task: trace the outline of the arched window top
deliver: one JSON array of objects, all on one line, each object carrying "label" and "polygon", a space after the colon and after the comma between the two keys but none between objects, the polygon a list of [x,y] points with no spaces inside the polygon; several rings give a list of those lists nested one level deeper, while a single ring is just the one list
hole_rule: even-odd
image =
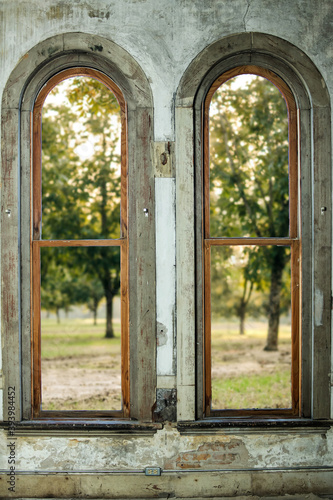
[{"label": "arched window top", "polygon": [[[245,185],[239,187],[239,203],[244,203],[248,214],[248,222],[237,236],[275,237],[298,236],[297,205],[297,179],[298,175],[297,154],[297,136],[296,103],[291,91],[284,81],[273,72],[258,66],[246,65],[233,68],[219,76],[207,91],[204,107],[204,133],[206,152],[210,150],[211,164],[215,166],[214,151],[217,160],[222,153],[221,146],[225,144],[226,165],[231,169],[229,182],[240,183],[242,177],[237,169],[242,163],[247,164],[247,173],[243,173]],[[258,77],[252,81],[252,85],[239,79],[241,75],[252,75]],[[261,205],[267,205],[267,217],[262,220],[258,220]],[[206,232],[210,226],[210,235],[213,236],[213,225],[208,223],[209,211],[206,210]],[[278,216],[283,204],[285,217]],[[214,222],[214,213],[210,210],[210,220]],[[251,202],[247,204],[247,196],[251,192]],[[260,130],[261,121],[265,121],[265,126]],[[281,185],[277,182],[278,178],[285,181]],[[212,189],[212,181],[205,182]],[[217,181],[216,190],[221,183],[221,179]],[[211,191],[211,204],[215,194]],[[288,169],[290,174],[288,184]],[[275,223],[278,218],[279,224]]]},{"label": "arched window top", "polygon": [[211,86],[206,96],[205,103],[206,107],[208,106],[214,94],[220,86],[229,80],[236,77],[236,76],[249,74],[258,76],[266,79],[276,86],[284,98],[286,102],[289,113],[296,111],[296,102],[292,92],[288,85],[274,72],[266,68],[254,65],[244,65],[240,66],[237,66],[225,72],[219,76]]},{"label": "arched window top", "polygon": [[[41,200],[36,189],[34,199],[34,230],[35,238],[42,231],[44,238],[62,239],[85,238],[118,238],[126,235],[127,224],[125,220],[127,208],[126,198],[122,203],[120,211],[120,198],[126,194],[125,184],[126,180],[126,104],[122,93],[112,80],[99,71],[79,67],[60,72],[51,78],[37,96],[33,116],[35,131],[34,153],[36,160],[34,166],[34,176],[36,183],[40,172],[40,163],[42,172]],[[71,217],[64,218],[63,205],[71,206]],[[83,154],[83,148],[90,151],[88,155]],[[58,220],[58,224],[54,225],[54,219]],[[61,204],[59,196],[64,200]],[[40,217],[43,219],[41,228]],[[72,224],[67,223],[71,218]]]},{"label": "arched window top", "polygon": [[193,60],[185,71],[177,89],[176,102],[177,107],[196,105],[200,106],[205,94],[212,84],[220,75],[225,74],[232,68],[250,65],[254,65],[273,72],[280,77],[293,92],[297,107],[307,109],[311,107],[325,107],[330,105],[330,96],[325,82],[318,69],[307,55],[294,45],[281,38],[254,32],[238,34],[219,39],[201,52]]},{"label": "arched window top", "polygon": [[121,111],[124,112],[126,107],[125,100],[122,92],[120,89],[110,78],[100,71],[94,69],[83,67],[78,67],[76,68],[70,68],[59,72],[49,79],[39,92],[34,107],[35,109],[39,109],[43,107],[45,100],[50,92],[60,83],[67,79],[75,77],[85,77],[97,80],[107,87],[115,96],[119,104]]}]

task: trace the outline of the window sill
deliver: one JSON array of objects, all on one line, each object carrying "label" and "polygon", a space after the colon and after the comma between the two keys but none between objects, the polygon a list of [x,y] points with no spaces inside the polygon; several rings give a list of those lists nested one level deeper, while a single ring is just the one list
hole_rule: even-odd
[{"label": "window sill", "polygon": [[[48,419],[46,420],[39,420],[15,422],[15,426],[14,430],[15,436],[62,436],[71,435],[69,436],[87,435],[95,437],[101,436],[105,437],[109,435],[130,435],[145,436],[154,435],[157,431],[163,427],[160,423],[144,423],[135,421],[117,420],[80,420]],[[8,428],[8,422],[2,422],[0,426],[6,429]]]},{"label": "window sill", "polygon": [[185,421],[177,424],[177,428],[180,434],[223,434],[230,433],[234,434],[245,433],[291,433],[295,434],[310,433],[325,433],[330,429],[333,424],[333,420],[317,420],[297,418],[281,418],[277,419],[271,418],[256,418],[250,417],[244,418],[235,417],[227,419],[212,418],[196,421]]}]

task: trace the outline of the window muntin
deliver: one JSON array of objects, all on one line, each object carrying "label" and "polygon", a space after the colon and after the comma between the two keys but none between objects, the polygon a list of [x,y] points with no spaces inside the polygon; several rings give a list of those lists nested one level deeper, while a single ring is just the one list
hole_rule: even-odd
[{"label": "window muntin", "polygon": [[[204,205],[203,209],[204,229],[203,247],[204,269],[204,306],[205,358],[204,411],[206,416],[234,414],[241,406],[235,401],[230,406],[220,405],[212,402],[212,381],[216,386],[212,369],[212,353],[216,357],[216,351],[212,350],[215,341],[212,317],[217,306],[214,302],[216,274],[220,273],[220,280],[223,281],[223,270],[216,271],[216,261],[211,256],[219,253],[219,248],[224,247],[225,263],[228,255],[235,253],[236,247],[242,247],[236,251],[244,252],[249,245],[266,253],[270,253],[276,261],[284,259],[289,251],[291,264],[290,283],[291,305],[290,309],[291,325],[291,406],[286,409],[272,409],[281,406],[277,401],[273,408],[266,405],[242,406],[242,412],[246,414],[267,413],[298,414],[299,410],[299,269],[298,198],[296,106],[289,88],[271,71],[252,66],[234,68],[220,76],[211,87],[205,100],[204,117]],[[244,168],[244,147],[250,143],[250,153],[262,152],[265,147],[259,133],[257,138],[253,133],[256,129],[260,132],[261,123],[258,118],[263,111],[263,106],[257,110],[249,109],[245,122],[245,130],[241,130],[240,115],[234,119],[236,125],[233,137],[230,125],[231,112],[236,112],[238,106],[244,106],[244,91],[241,96],[237,95],[237,87],[241,84],[235,79],[226,85],[235,89],[227,95],[228,113],[218,114],[218,101],[223,99],[223,83],[241,74],[249,83],[247,91],[251,90],[251,81],[260,77],[263,82],[269,79],[268,93],[277,91],[273,84],[277,87],[283,96],[281,105],[288,108],[289,142],[289,166],[287,154],[283,153],[286,160],[281,166],[282,172],[280,179],[282,183],[275,199],[265,194],[265,186],[261,184],[262,171],[259,167],[256,174],[256,156],[250,158],[249,164]],[[215,129],[215,145],[211,127],[214,121],[220,124],[220,139]],[[214,173],[214,165],[218,164],[218,149],[224,150],[224,159]],[[244,287],[246,275],[250,280],[249,269],[243,268],[242,279],[238,285]],[[272,174],[265,180],[268,191],[273,192]],[[283,120],[281,125],[268,132],[272,135],[281,135]],[[269,215],[262,222],[258,216],[263,206]],[[269,314],[270,332],[276,322],[276,314]],[[247,300],[246,293],[249,294],[250,282],[247,290],[243,288],[243,301]],[[284,216],[280,224],[273,224],[282,212]],[[269,100],[264,98],[264,107],[270,108]],[[286,139],[285,133],[285,139],[276,141],[281,148]],[[250,101],[254,104],[254,98],[249,91]],[[285,205],[283,211],[279,211],[279,204]],[[225,200],[220,198],[224,188]],[[250,197],[258,191],[259,197]],[[257,266],[252,266],[252,273],[256,271]],[[237,265],[231,274],[236,274]],[[271,286],[270,295],[275,294]],[[248,132],[250,141],[245,137]],[[279,202],[279,192],[282,198]]]},{"label": "window muntin", "polygon": [[[106,336],[112,332],[112,302],[114,294],[119,291],[120,300],[121,346],[121,363],[121,391],[112,403],[110,397],[108,410],[103,403],[94,403],[92,412],[90,404],[82,416],[129,416],[129,392],[128,285],[127,188],[126,104],[118,87],[108,78],[100,72],[84,68],[77,68],[62,72],[51,78],[38,96],[34,107],[33,186],[32,286],[33,290],[33,417],[55,416],[60,405],[50,403],[49,393],[45,392],[46,410],[42,409],[43,351],[43,327],[41,308],[45,303],[45,271],[48,267],[46,255],[61,255],[66,265],[61,266],[61,257],[57,264],[72,274],[70,288],[85,276],[93,281],[97,279],[104,290],[106,306]],[[46,155],[43,146],[42,121],[43,107],[46,98],[52,89],[62,82],[68,86],[71,78],[77,81],[76,89],[81,98],[70,103],[82,117],[75,121],[68,111],[62,114],[68,121],[66,129],[73,132],[72,137],[62,137],[54,151],[55,158],[66,161],[66,150],[60,155],[61,148],[68,146],[71,165],[64,166],[64,171],[55,172],[52,168],[52,155]],[[87,140],[93,140],[94,157],[85,161],[78,150],[80,146],[78,139],[81,135]],[[65,417],[78,416],[86,407],[85,403],[72,405],[78,411],[68,411],[71,407],[67,402],[59,413]],[[101,106],[107,106],[111,100],[116,112],[106,124],[107,112],[101,113]],[[99,103],[91,97],[101,89],[105,90]],[[88,128],[81,130],[85,119],[95,128],[95,134]],[[77,283],[77,289],[81,294],[88,283]],[[68,225],[71,211],[76,216]],[[120,130],[111,139],[112,129]],[[61,192],[61,184],[64,192],[69,187],[67,197]],[[68,210],[63,210],[62,202],[68,204]],[[72,272],[80,267],[81,273]],[[112,364],[111,348],[109,368]],[[47,196],[53,191],[50,202]],[[101,398],[107,399],[107,391]],[[62,283],[66,289],[66,279]],[[60,189],[54,189],[57,184]],[[119,399],[122,403],[119,409]]]}]

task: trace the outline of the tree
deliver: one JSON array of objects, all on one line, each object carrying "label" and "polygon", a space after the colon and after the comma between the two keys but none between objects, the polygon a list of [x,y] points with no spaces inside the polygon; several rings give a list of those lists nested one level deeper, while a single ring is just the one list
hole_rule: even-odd
[{"label": "tree", "polygon": [[[210,205],[211,236],[281,237],[288,236],[289,226],[288,142],[288,120],[286,104],[278,89],[269,81],[261,77],[247,75],[242,85],[235,85],[235,79],[226,82],[216,91],[212,99],[210,114]],[[267,350],[277,350],[283,272],[288,261],[289,253],[285,247],[272,246],[263,248],[260,265],[262,271],[259,282],[257,273],[252,273],[251,269],[256,261],[252,259],[244,268],[244,278],[247,283],[248,290],[260,285],[264,277],[269,283]],[[249,302],[245,292],[243,304],[239,311],[240,316],[244,314]]]},{"label": "tree", "polygon": [[[121,193],[120,178],[120,108],[115,96],[107,87],[95,79],[84,77],[74,77],[63,82],[52,91],[54,95],[61,97],[61,105],[57,101],[57,97],[52,97],[45,103],[43,113],[42,162],[42,195],[43,237],[50,239],[107,239],[120,237],[120,197]],[[96,246],[68,250],[71,255],[67,263],[72,269],[78,269],[92,281],[98,279],[102,286],[106,300],[106,337],[113,337],[112,316],[112,299],[120,290],[120,255],[118,247],[102,247]],[[83,148],[88,149],[88,155],[83,153]]]},{"label": "tree", "polygon": [[79,283],[77,290],[76,299],[77,303],[81,303],[86,304],[88,308],[93,314],[93,324],[97,326],[97,313],[100,302],[104,296],[104,290],[99,279],[94,278],[90,279],[86,274],[80,278]]},{"label": "tree", "polygon": [[245,334],[245,319],[247,314],[251,314],[252,317],[257,317],[264,313],[266,305],[262,299],[262,294],[257,291],[264,289],[266,284],[263,278],[260,266],[261,260],[261,253],[258,247],[253,248],[240,246],[234,247],[224,246],[222,247],[213,247],[211,251],[211,308],[213,316],[230,318],[236,316],[239,320],[239,332],[241,335]]}]

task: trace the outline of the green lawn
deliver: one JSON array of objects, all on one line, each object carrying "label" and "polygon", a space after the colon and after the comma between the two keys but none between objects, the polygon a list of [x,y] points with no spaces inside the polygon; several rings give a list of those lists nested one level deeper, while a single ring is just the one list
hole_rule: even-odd
[{"label": "green lawn", "polygon": [[119,353],[120,345],[120,321],[113,321],[115,337],[111,339],[105,338],[105,320],[98,320],[97,325],[93,325],[91,319],[62,319],[60,323],[52,319],[42,319],[42,359],[52,359],[68,357],[73,357],[77,358],[88,355],[90,356],[99,355],[107,352],[111,354]]},{"label": "green lawn", "polygon": [[[212,324],[212,408],[217,409],[264,408],[288,408],[291,404],[291,391],[290,350],[291,346],[290,333],[290,325],[282,321],[279,332],[279,352],[267,352],[263,351],[266,342],[267,328],[267,322],[254,321],[248,321],[245,335],[239,335],[239,326],[237,321],[216,322]],[[254,370],[253,363],[257,363],[258,371]]]}]

